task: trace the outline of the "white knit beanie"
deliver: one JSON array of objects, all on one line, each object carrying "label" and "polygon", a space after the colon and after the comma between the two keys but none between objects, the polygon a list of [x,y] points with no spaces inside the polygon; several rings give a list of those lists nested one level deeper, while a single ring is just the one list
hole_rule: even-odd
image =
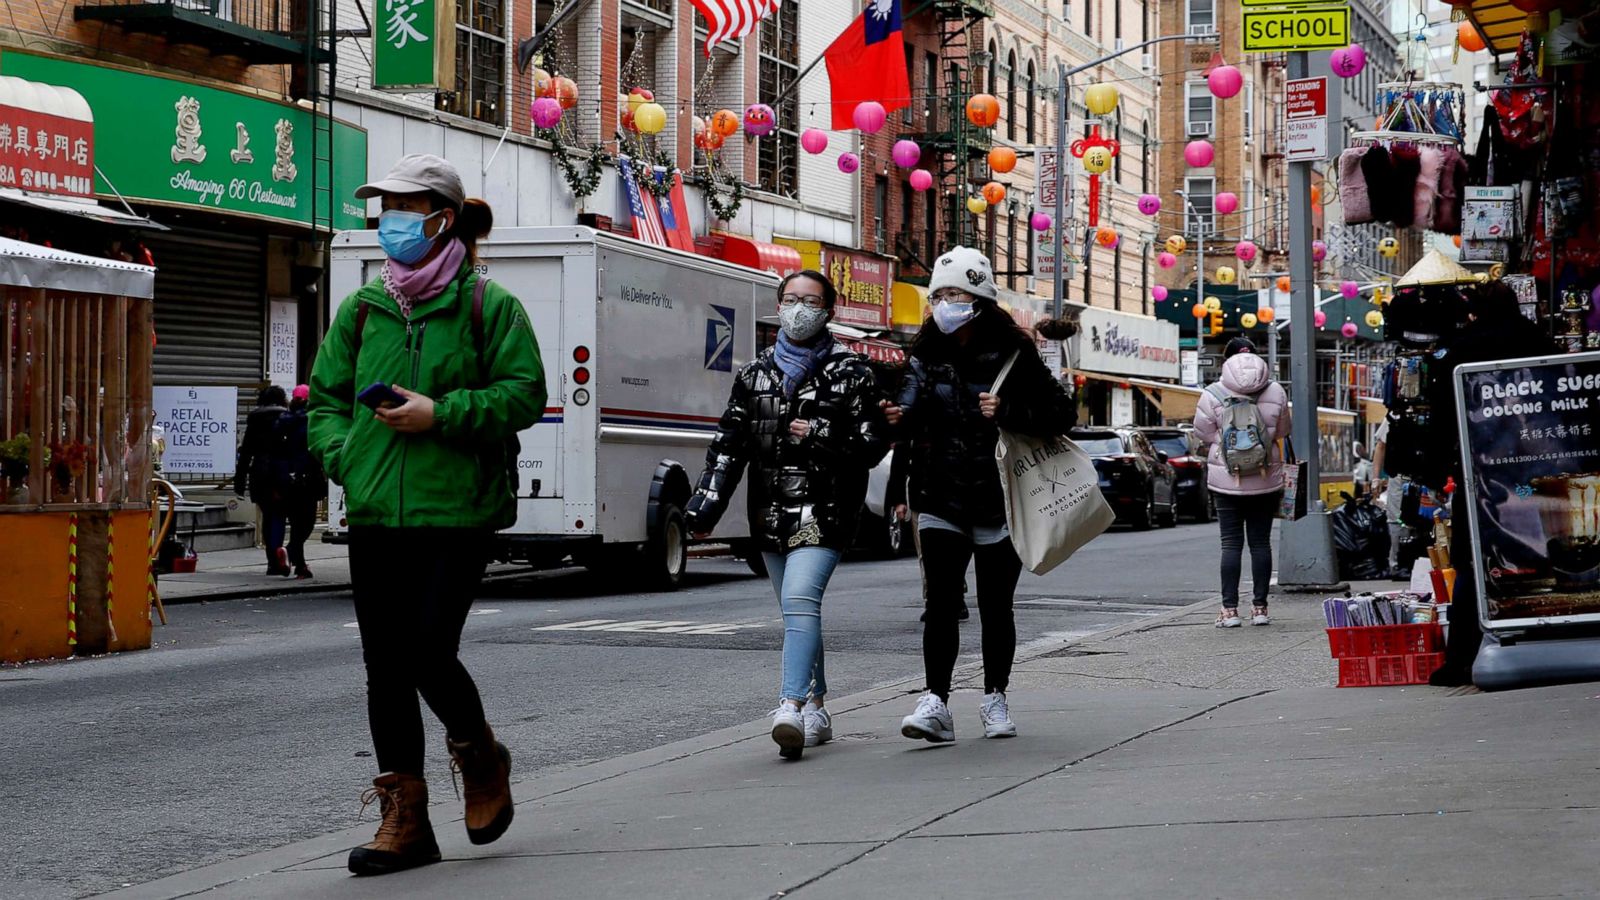
[{"label": "white knit beanie", "polygon": [[929,289],[930,296],[945,288],[957,288],[967,292],[978,298],[993,300],[997,299],[997,287],[994,280],[991,264],[984,254],[972,247],[956,246],[937,259],[930,276]]}]

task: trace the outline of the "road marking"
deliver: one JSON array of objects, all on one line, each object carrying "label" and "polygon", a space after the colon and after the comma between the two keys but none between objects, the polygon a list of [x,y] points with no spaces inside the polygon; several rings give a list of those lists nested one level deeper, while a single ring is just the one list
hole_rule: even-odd
[{"label": "road marking", "polygon": [[502,613],[502,609],[492,608],[487,608],[485,609],[474,609],[469,612],[469,616],[484,616]]},{"label": "road marking", "polygon": [[697,623],[686,621],[590,619],[567,623],[535,627],[534,631],[572,631],[704,635],[732,635],[743,629],[766,627],[766,623],[759,622],[745,623]]}]

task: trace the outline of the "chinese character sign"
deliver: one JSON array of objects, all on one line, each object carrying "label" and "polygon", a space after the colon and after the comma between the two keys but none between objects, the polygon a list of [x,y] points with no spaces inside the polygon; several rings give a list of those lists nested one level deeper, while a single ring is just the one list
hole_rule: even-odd
[{"label": "chinese character sign", "polygon": [[890,297],[894,278],[892,260],[828,246],[823,251],[824,272],[838,291],[839,300],[835,313],[835,321],[843,325],[875,330],[888,328],[891,317]]},{"label": "chinese character sign", "polygon": [[376,0],[374,22],[374,88],[397,90],[424,88],[446,90],[454,89],[455,53],[454,4],[439,0]]},{"label": "chinese character sign", "polygon": [[0,104],[0,187],[47,193],[86,197],[92,196],[94,188],[93,121],[62,117],[19,107]]}]

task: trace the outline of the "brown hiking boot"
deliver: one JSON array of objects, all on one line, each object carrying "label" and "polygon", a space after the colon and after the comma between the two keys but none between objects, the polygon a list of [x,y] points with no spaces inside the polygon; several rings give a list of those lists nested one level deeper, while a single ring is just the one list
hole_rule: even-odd
[{"label": "brown hiking boot", "polygon": [[513,820],[514,809],[509,782],[511,758],[508,749],[494,740],[492,729],[485,725],[482,737],[471,741],[446,740],[452,760],[452,771],[460,773],[465,784],[466,826],[469,839],[473,844],[488,844],[502,836]]},{"label": "brown hiking boot", "polygon": [[428,819],[427,783],[420,777],[396,773],[385,773],[376,778],[362,798],[363,809],[373,802],[379,802],[382,818],[374,840],[351,851],[348,862],[349,871],[357,875],[380,875],[438,862],[442,858]]}]

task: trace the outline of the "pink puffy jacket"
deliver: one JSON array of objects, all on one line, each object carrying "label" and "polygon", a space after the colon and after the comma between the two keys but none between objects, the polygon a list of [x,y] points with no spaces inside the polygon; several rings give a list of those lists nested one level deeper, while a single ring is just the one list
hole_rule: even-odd
[{"label": "pink puffy jacket", "polygon": [[1208,446],[1208,485],[1211,490],[1221,493],[1240,495],[1268,494],[1283,488],[1283,463],[1281,441],[1290,431],[1291,419],[1287,396],[1282,386],[1271,379],[1267,362],[1254,353],[1240,352],[1224,363],[1220,383],[1230,394],[1256,397],[1259,410],[1273,443],[1269,453],[1269,465],[1266,471],[1240,476],[1229,472],[1223,460],[1219,440],[1224,425],[1222,403],[1208,392],[1203,392],[1198,402],[1194,423],[1197,436]]}]

